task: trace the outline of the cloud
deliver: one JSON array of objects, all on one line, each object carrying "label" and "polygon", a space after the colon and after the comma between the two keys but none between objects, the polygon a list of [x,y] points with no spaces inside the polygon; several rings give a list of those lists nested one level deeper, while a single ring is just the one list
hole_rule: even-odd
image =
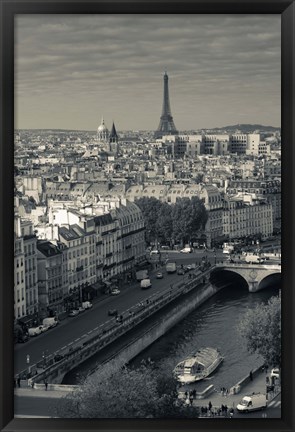
[{"label": "cloud", "polygon": [[[158,123],[162,102],[162,73],[167,69],[169,77],[171,104],[175,116],[187,106],[188,113],[193,110],[197,101],[213,106],[216,99],[238,106],[240,100],[248,104],[243,110],[250,113],[255,104],[262,107],[262,100],[268,105],[276,125],[280,120],[280,108],[278,104],[280,96],[280,16],[264,15],[77,15],[19,15],[16,21],[15,82],[18,117],[20,124],[25,109],[32,105],[38,107],[39,112],[45,112],[51,104],[64,113],[70,102],[81,107],[81,129],[92,122],[95,105],[100,100],[98,109],[113,112],[113,117],[119,117],[126,128],[151,128]],[[40,115],[29,108],[33,119],[38,119],[43,124],[49,119]],[[180,116],[180,127],[186,128],[191,114]],[[203,119],[218,118],[218,112],[210,112]],[[140,113],[138,107],[142,108],[143,99],[146,109]],[[127,102],[129,113],[123,107]],[[77,119],[73,119],[73,124],[77,126]],[[140,123],[134,125],[134,119]]]}]

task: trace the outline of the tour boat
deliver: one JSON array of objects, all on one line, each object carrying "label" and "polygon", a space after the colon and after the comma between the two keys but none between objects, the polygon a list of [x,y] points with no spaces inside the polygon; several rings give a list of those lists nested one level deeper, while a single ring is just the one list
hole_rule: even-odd
[{"label": "tour boat", "polygon": [[174,370],[174,373],[178,381],[184,384],[192,383],[203,379],[210,375],[221,363],[224,359],[218,350],[214,348],[207,347],[199,350],[196,353],[177,364]]}]

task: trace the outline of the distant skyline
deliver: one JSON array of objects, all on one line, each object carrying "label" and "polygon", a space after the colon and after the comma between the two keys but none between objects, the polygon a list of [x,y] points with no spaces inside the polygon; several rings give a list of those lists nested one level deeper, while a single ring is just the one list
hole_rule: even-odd
[{"label": "distant skyline", "polygon": [[117,130],[157,130],[162,109],[164,70],[168,73],[171,110],[177,130],[186,130],[219,127],[236,124],[258,124],[281,127],[281,15],[39,15],[17,15],[15,22],[15,129],[64,129],[93,131],[100,125],[102,115],[109,130],[114,120]]}]

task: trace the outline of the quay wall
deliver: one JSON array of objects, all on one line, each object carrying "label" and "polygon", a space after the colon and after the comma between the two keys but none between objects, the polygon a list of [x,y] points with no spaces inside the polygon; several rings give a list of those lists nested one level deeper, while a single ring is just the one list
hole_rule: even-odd
[{"label": "quay wall", "polygon": [[214,295],[222,288],[208,284],[200,288],[198,288],[193,291],[190,296],[181,301],[181,302],[164,313],[160,320],[157,320],[151,327],[146,330],[137,338],[128,342],[125,347],[115,353],[107,360],[103,363],[103,367],[109,363],[112,363],[112,367],[121,367],[139,354],[154,342],[161,337],[180,321],[186,317],[192,311]]}]

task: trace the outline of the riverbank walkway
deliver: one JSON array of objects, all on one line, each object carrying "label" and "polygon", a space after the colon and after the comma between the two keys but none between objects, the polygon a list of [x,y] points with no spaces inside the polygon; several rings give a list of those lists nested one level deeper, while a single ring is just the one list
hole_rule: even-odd
[{"label": "riverbank walkway", "polygon": [[[213,408],[219,408],[223,405],[228,407],[228,409],[235,408],[244,395],[249,395],[253,393],[266,393],[266,377],[270,376],[263,371],[259,371],[253,379],[243,386],[238,394],[226,394],[216,390],[205,398],[203,399],[193,399],[192,405],[196,407],[208,407],[210,401]],[[45,384],[38,384],[36,388],[26,387],[15,388],[15,396],[40,398],[44,397],[49,398],[61,398],[78,389],[79,386],[60,385],[48,384],[47,391],[45,388]],[[275,391],[268,393],[268,403],[281,392],[280,385],[275,385]],[[186,399],[185,393],[181,393],[180,398]],[[188,399],[188,404],[192,404],[191,403]]]},{"label": "riverbank walkway", "polygon": [[[181,398],[186,399],[188,405],[190,404],[194,406],[202,408],[208,407],[210,402],[215,410],[221,408],[222,405],[227,407],[229,411],[231,408],[235,409],[237,405],[245,395],[250,395],[254,393],[259,393],[266,394],[266,379],[270,380],[269,373],[266,373],[265,370],[259,370],[255,375],[253,379],[243,385],[238,393],[234,394],[215,389],[215,390],[204,398],[200,399],[193,398],[191,402],[183,392],[179,395]],[[281,392],[281,388],[278,382],[274,387],[274,391],[267,393],[267,401],[268,403]]]}]

